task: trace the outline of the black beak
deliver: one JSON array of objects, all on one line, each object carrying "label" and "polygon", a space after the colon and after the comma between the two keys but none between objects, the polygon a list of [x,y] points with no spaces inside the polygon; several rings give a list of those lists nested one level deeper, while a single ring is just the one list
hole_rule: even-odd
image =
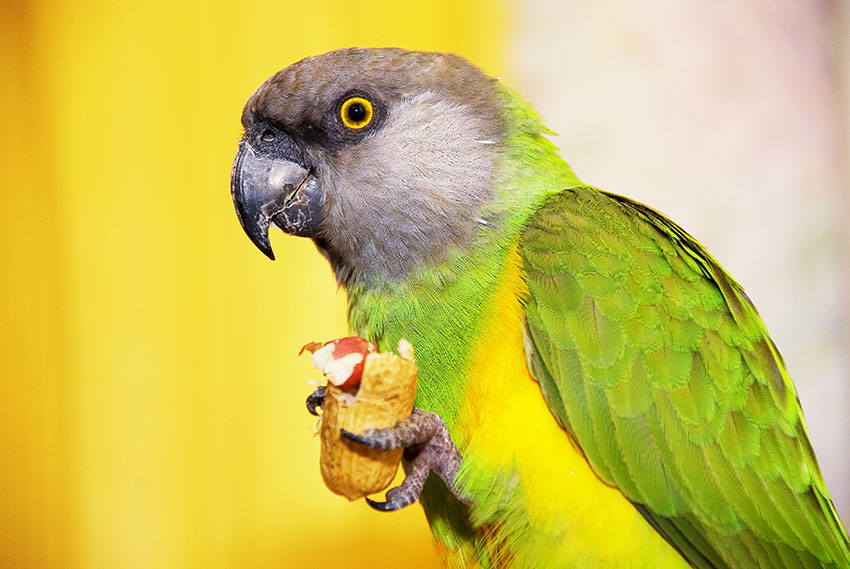
[{"label": "black beak", "polygon": [[265,255],[274,260],[274,256],[269,240],[269,228],[272,221],[288,234],[309,237],[318,237],[321,223],[321,192],[318,182],[308,169],[294,161],[258,153],[249,142],[242,140],[232,169],[231,184],[232,196],[240,224],[250,239]]}]

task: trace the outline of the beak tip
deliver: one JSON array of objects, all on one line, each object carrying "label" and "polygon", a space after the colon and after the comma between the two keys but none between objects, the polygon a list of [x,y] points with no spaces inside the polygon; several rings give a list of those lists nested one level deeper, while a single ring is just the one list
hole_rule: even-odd
[{"label": "beak tip", "polygon": [[244,231],[254,246],[270,259],[275,260],[269,237],[269,220],[262,214],[254,216],[253,220],[243,209],[241,200],[235,200],[236,206],[237,216]]},{"label": "beak tip", "polygon": [[[318,218],[318,199],[310,193],[310,169],[285,157],[279,157],[257,153],[250,144],[242,139],[231,172],[231,195],[239,223],[253,244],[270,260],[275,260],[269,237],[269,229],[273,224],[292,235],[313,236],[307,230],[313,217]],[[288,209],[292,210],[290,214],[277,217]]]},{"label": "beak tip", "polygon": [[246,229],[246,233],[254,245],[268,258],[273,261],[275,260],[275,256],[271,246],[268,231],[267,224],[259,223],[252,227],[256,229],[256,231],[250,231]]}]

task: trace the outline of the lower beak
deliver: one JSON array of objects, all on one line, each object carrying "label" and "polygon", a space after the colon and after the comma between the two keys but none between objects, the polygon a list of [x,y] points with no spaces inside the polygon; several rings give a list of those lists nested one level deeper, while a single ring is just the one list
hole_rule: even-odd
[{"label": "lower beak", "polygon": [[266,156],[257,153],[248,142],[242,141],[233,166],[231,181],[231,191],[238,218],[242,227],[255,246],[271,259],[275,259],[269,240],[268,232],[272,221],[287,233],[300,236],[313,237],[318,236],[321,223],[321,191],[317,181],[310,171],[295,162],[286,159]]}]

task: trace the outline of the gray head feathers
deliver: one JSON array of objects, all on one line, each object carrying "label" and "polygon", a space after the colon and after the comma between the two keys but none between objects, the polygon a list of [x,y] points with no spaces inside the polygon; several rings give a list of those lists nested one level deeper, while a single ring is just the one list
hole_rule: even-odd
[{"label": "gray head feathers", "polygon": [[[480,221],[482,205],[492,198],[497,157],[504,135],[493,81],[465,60],[449,54],[409,52],[395,49],[372,50],[352,48],[305,59],[277,73],[263,84],[248,101],[242,117],[246,132],[267,120],[284,130],[301,148],[323,189],[323,218],[321,234],[314,239],[330,261],[341,283],[361,282],[367,285],[385,279],[401,279],[414,269],[439,262],[449,249],[467,247],[482,228]],[[346,128],[338,118],[341,101],[353,95],[366,98],[375,106],[374,124],[360,132]]]}]

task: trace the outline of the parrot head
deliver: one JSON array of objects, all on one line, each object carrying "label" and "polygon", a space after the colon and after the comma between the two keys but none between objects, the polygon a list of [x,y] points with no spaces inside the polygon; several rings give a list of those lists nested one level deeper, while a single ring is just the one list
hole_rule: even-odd
[{"label": "parrot head", "polygon": [[272,224],[292,235],[312,238],[330,262],[340,283],[384,278],[401,279],[413,268],[439,260],[451,246],[462,247],[474,239],[483,206],[492,198],[499,149],[505,135],[495,81],[462,58],[450,54],[413,52],[396,49],[370,49],[350,48],[306,59],[287,67],[266,80],[249,99],[241,116],[244,132],[232,170],[231,189],[239,221],[252,242],[270,258],[274,257],[267,232]]}]

